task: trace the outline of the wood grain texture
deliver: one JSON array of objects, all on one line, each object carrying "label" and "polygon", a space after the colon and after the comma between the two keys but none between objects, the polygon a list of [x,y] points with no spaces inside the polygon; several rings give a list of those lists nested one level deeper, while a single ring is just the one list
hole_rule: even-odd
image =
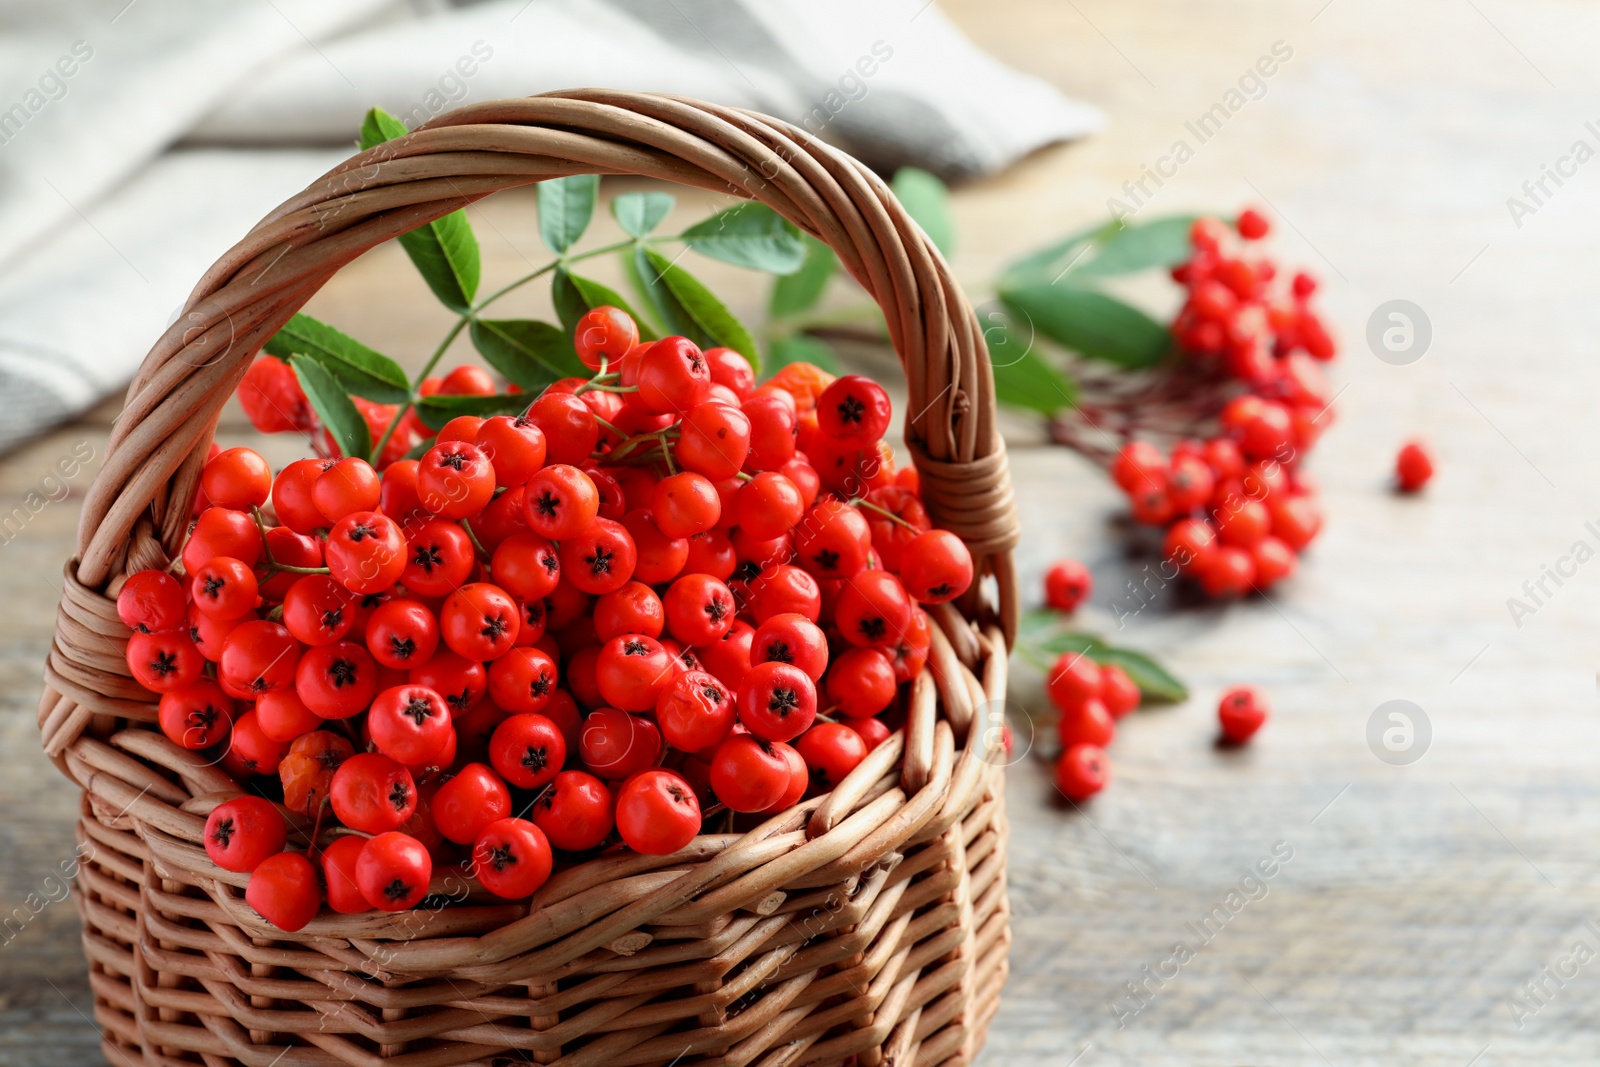
[{"label": "wood grain texture", "polygon": [[[1086,623],[1167,658],[1196,689],[1192,702],[1126,719],[1114,750],[1116,785],[1081,814],[1050,804],[1045,764],[1025,758],[1010,773],[1014,965],[984,1063],[1120,1064],[1585,1064],[1600,1056],[1600,959],[1586,965],[1519,1028],[1506,1001],[1581,939],[1600,949],[1600,868],[1592,852],[1600,814],[1592,754],[1600,741],[1595,688],[1600,570],[1587,564],[1517,629],[1504,601],[1570,549],[1595,519],[1596,395],[1596,180],[1587,167],[1516,228],[1504,201],[1587,134],[1597,13],[1577,3],[1390,6],[1362,0],[1214,4],[953,0],[944,6],[985,48],[1111,111],[1105,135],[1039,156],[954,198],[963,241],[952,266],[973,286],[1032,243],[1103,213],[1106,199],[1156,159],[1278,39],[1296,54],[1152,201],[1151,212],[1265,201],[1276,207],[1281,258],[1316,269],[1344,347],[1338,421],[1314,457],[1332,518],[1327,533],[1274,600],[1215,610],[1167,598],[1139,613],[1119,635],[1110,605],[1146,561],[1125,551],[1116,495],[1072,456],[1025,447],[1036,437],[1014,425],[1012,465],[1027,534],[1019,561],[1026,589],[1060,553],[1090,561],[1100,585]],[[17,909],[71,853],[75,792],[38,754],[31,717],[76,502],[50,503],[0,548],[0,726],[9,756],[0,783],[0,911]],[[0,946],[0,1064],[93,1063],[98,1039],[81,1013],[91,1003],[70,904],[50,905]],[[410,361],[448,325],[396,248],[358,260],[310,308]],[[1295,856],[1120,1030],[1105,1003],[1142,978],[1281,840]],[[474,210],[490,276],[506,277],[544,261],[528,204],[508,195]],[[1434,321],[1434,349],[1410,368],[1380,364],[1361,339],[1372,308],[1396,296],[1419,302]],[[1378,762],[1363,737],[1371,710],[1395,696],[1422,704],[1435,726],[1432,750],[1409,769]],[[1269,686],[1277,716],[1247,752],[1212,748],[1215,692],[1240,679]],[[80,441],[104,442],[110,414],[106,411],[0,463],[0,517]],[[1383,487],[1395,446],[1418,431],[1437,443],[1443,473],[1424,499],[1397,501]],[[696,267],[741,313],[757,318],[762,295],[739,270]],[[225,424],[225,444],[252,440],[237,420]],[[688,195],[684,219],[721,202]],[[268,441],[274,462],[290,457],[291,442]],[[1040,702],[1022,685],[1018,709]]]}]

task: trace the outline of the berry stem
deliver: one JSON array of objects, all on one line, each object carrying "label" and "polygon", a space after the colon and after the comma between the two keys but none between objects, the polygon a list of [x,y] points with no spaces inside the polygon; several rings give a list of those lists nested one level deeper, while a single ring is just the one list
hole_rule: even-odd
[{"label": "berry stem", "polygon": [[873,503],[862,497],[857,497],[850,499],[849,504],[873,511],[911,531],[916,534],[921,534],[923,531],[893,512]]},{"label": "berry stem", "polygon": [[259,506],[252,506],[251,512],[263,542],[263,552],[267,569],[271,571],[305,575],[320,574],[330,574],[328,567],[309,568],[277,563],[272,554],[266,538],[267,528]]},{"label": "berry stem", "polygon": [[459,524],[467,534],[476,552],[482,559],[487,560],[492,556],[481,542],[467,519],[462,519]]}]

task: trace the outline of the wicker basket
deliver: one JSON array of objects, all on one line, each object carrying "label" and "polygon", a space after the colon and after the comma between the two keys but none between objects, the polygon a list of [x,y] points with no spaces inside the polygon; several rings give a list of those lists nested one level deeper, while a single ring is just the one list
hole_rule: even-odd
[{"label": "wicker basket", "polygon": [[[1009,944],[1000,732],[991,711],[1004,705],[1006,647],[1014,629],[1015,512],[980,328],[938,253],[872,172],[800,130],[757,114],[655,95],[586,90],[469,106],[351,159],[275,211],[214,266],[142,365],[85,505],[38,715],[46,753],[85,790],[78,897],[104,1054],[112,1064],[423,1065],[490,1064],[966,1064],[975,1055],[998,1002]],[[237,787],[219,770],[168,742],[155,727],[155,698],[130,678],[113,598],[125,573],[168,564],[185,535],[190,503],[219,412],[259,348],[340,267],[374,246],[498,190],[574,173],[637,174],[760,200],[833,248],[848,271],[880,302],[910,383],[906,436],[933,520],[966,540],[999,605],[987,607],[979,590],[937,612],[930,666],[912,683],[908,723],[837,787],[744,834],[703,835],[669,858],[616,853],[558,872],[527,905],[496,902],[458,874],[441,876],[417,911],[345,917],[326,911],[296,935],[267,926],[243,901],[244,877],[215,868],[201,846],[204,814]]]}]

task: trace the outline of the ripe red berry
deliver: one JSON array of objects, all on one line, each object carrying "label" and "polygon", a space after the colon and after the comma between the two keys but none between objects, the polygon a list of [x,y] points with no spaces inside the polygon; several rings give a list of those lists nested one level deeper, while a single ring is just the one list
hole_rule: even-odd
[{"label": "ripe red berry", "polygon": [[846,375],[835,380],[825,388],[815,403],[819,430],[832,437],[860,444],[871,444],[881,439],[887,431],[891,418],[891,403],[887,392],[875,380],[859,375]]},{"label": "ripe red berry", "polygon": [[449,595],[467,581],[475,564],[474,550],[468,534],[458,523],[444,520],[433,520],[422,524],[409,537],[405,554],[405,565],[400,580],[411,594],[428,597],[441,597]]},{"label": "ripe red berry", "polygon": [[1064,750],[1077,743],[1087,743],[1104,748],[1110,744],[1115,734],[1115,721],[1108,708],[1100,699],[1090,698],[1078,704],[1075,708],[1061,712],[1057,722],[1058,737]]},{"label": "ripe red berry", "polygon": [[911,621],[912,603],[895,575],[881,570],[862,571],[849,579],[841,590],[834,610],[834,621],[841,635],[852,644],[864,646],[882,646],[892,644],[904,634]]},{"label": "ripe red berry", "polygon": [[538,424],[526,416],[501,415],[490,418],[478,429],[473,442],[492,464],[496,486],[509,487],[523,486],[545,463],[547,450],[545,434]]},{"label": "ripe red berry", "polygon": [[1255,576],[1254,581],[1257,588],[1263,590],[1269,589],[1280,580],[1292,576],[1297,568],[1297,558],[1291,548],[1277,537],[1265,536],[1249,549],[1254,567]]},{"label": "ripe red berry", "polygon": [[614,798],[605,784],[591,774],[575,770],[565,770],[556,776],[550,788],[534,806],[532,817],[554,847],[566,851],[584,851],[596,847],[611,833],[614,823]]},{"label": "ripe red berry", "polygon": [[753,733],[770,741],[790,741],[812,726],[817,711],[815,686],[809,675],[791,663],[767,662],[751,666],[737,686],[739,719]]},{"label": "ripe red berry", "polygon": [[321,474],[334,463],[330,460],[304,459],[289,463],[277,474],[271,493],[272,506],[279,522],[298,533],[310,534],[329,523],[316,506],[313,497],[314,484]]},{"label": "ripe red berry", "polygon": [[381,480],[376,471],[363,458],[351,457],[339,460],[321,472],[312,483],[311,497],[314,504],[329,525],[350,514],[377,510],[381,496]]},{"label": "ripe red berry", "polygon": [[488,824],[475,840],[472,850],[473,871],[484,888],[505,899],[521,899],[532,895],[549,877],[553,863],[550,846],[543,831],[532,822],[519,818],[504,818]]},{"label": "ripe red berry", "polygon": [[743,467],[748,471],[775,471],[794,458],[797,446],[797,415],[791,399],[787,404],[778,394],[755,395],[744,402],[741,410],[750,420],[750,447]]},{"label": "ripe red berry", "polygon": [[521,612],[512,598],[503,590],[493,584],[480,582],[463,586],[447,597],[440,610],[440,634],[445,645],[458,655],[470,660],[482,662],[498,658],[514,647],[520,626]]},{"label": "ripe red berry", "polygon": [[710,368],[698,346],[684,337],[669,337],[650,345],[639,358],[637,374],[638,400],[651,413],[680,415],[704,400],[711,382]]},{"label": "ripe red berry", "polygon": [[750,615],[759,623],[781,614],[798,614],[811,621],[815,622],[821,619],[822,597],[820,585],[813,576],[800,568],[786,564],[767,565],[744,585],[743,599]]},{"label": "ripe red berry", "polygon": [[459,718],[477,705],[487,692],[487,672],[482,663],[461,656],[446,648],[437,650],[429,660],[410,670],[407,676],[409,682],[425,686],[439,693],[450,707],[452,716]]},{"label": "ripe red berry", "polygon": [[307,399],[293,371],[283,359],[262,355],[252,363],[237,391],[239,402],[253,426],[262,433],[280,433],[303,429],[311,425],[311,410]]},{"label": "ripe red berry", "polygon": [[651,508],[657,528],[665,535],[675,538],[687,538],[714,528],[721,517],[721,502],[715,487],[706,476],[689,470],[661,479],[655,488]]},{"label": "ripe red berry", "polygon": [[485,396],[495,393],[495,382],[486,370],[475,365],[467,364],[453,368],[443,379],[438,390],[439,395]]},{"label": "ripe red berry", "polygon": [[333,774],[328,793],[334,814],[345,826],[371,834],[378,834],[397,829],[411,817],[417,804],[416,787],[410,771],[392,758],[379,753],[358,753],[344,760]]},{"label": "ripe red berry", "polygon": [[795,742],[795,747],[808,767],[812,782],[822,788],[834,788],[867,756],[867,747],[861,735],[847,725],[828,722],[818,722]]},{"label": "ripe red berry", "polygon": [[1111,780],[1110,762],[1101,746],[1085,743],[1071,745],[1060,757],[1055,769],[1055,782],[1059,791],[1071,801],[1081,803],[1102,790]]},{"label": "ripe red berry", "polygon": [[657,585],[670,581],[683,571],[688,557],[688,540],[683,538],[668,538],[655,526],[652,509],[636,508],[624,515],[623,524],[634,542],[636,555],[634,579],[648,585]]},{"label": "ripe red berry", "polygon": [[316,646],[331,644],[344,638],[352,628],[356,617],[358,596],[327,575],[307,575],[298,578],[285,592],[283,600],[282,623],[297,640],[305,644]]},{"label": "ripe red berry", "polygon": [[459,844],[471,845],[488,824],[511,815],[511,800],[506,786],[491,768],[481,763],[469,763],[434,793],[431,800],[431,809],[436,826],[444,837]]},{"label": "ripe red berry", "polygon": [[270,802],[257,796],[245,795],[224,802],[212,810],[205,823],[204,843],[207,854],[214,863],[226,870],[238,873],[249,873],[269,857],[282,851],[287,840],[287,822],[279,810]]},{"label": "ripe red berry", "polygon": [[238,447],[225,450],[206,462],[201,472],[200,487],[213,506],[243,511],[265,504],[270,494],[273,480],[270,466],[258,452],[249,448]]},{"label": "ripe red berry", "polygon": [[305,734],[318,729],[323,725],[324,720],[306,707],[292,689],[282,689],[264,693],[258,698],[255,708],[257,725],[268,738],[278,743],[290,743]]},{"label": "ripe red berry", "polygon": [[409,684],[385,689],[373,700],[366,720],[373,743],[381,753],[406,766],[421,766],[438,755],[447,745],[452,732],[449,708],[439,694],[424,686]]},{"label": "ripe red berry", "polygon": [[[265,692],[292,687],[300,655],[300,646],[284,626],[264,620],[250,620],[233,629],[223,641],[218,661],[218,679],[225,692],[236,699],[253,700]],[[142,635],[136,635],[130,642],[130,654]]]},{"label": "ripe red berry", "polygon": [[1269,221],[1263,214],[1251,208],[1247,208],[1241,211],[1236,221],[1236,227],[1241,237],[1247,240],[1257,240],[1267,235],[1270,229]]},{"label": "ripe red berry", "polygon": [[669,855],[683,848],[698,834],[701,824],[700,806],[694,792],[680,775],[664,769],[642,771],[624,783],[617,796],[616,827],[625,844],[637,852],[648,855]]},{"label": "ripe red berry", "polygon": [[578,467],[553,463],[532,476],[527,484],[525,500],[525,515],[530,531],[557,542],[575,536],[592,524],[599,512],[599,495],[592,480]]},{"label": "ripe red berry", "polygon": [[321,895],[315,867],[304,854],[295,852],[280,852],[263,860],[253,871],[245,893],[246,902],[265,919],[283,931],[294,932],[304,928],[320,911]]},{"label": "ripe red berry", "polygon": [[601,305],[593,308],[580,317],[574,329],[574,347],[581,362],[591,371],[600,371],[603,362],[609,364],[609,370],[617,370],[623,356],[640,341],[637,324],[624,310],[608,305]]},{"label": "ripe red berry", "polygon": [[820,680],[827,667],[829,655],[826,637],[814,622],[802,615],[787,613],[771,616],[762,622],[753,635],[751,647],[751,665],[769,662],[789,663],[799,667],[815,682]]},{"label": "ripe red berry", "polygon": [[300,657],[295,673],[295,691],[307,707],[321,717],[333,719],[349,718],[367,708],[377,691],[378,666],[363,645],[348,640],[309,649]]},{"label": "ripe red berry", "polygon": [[1117,485],[1130,494],[1149,488],[1163,489],[1165,485],[1165,474],[1166,462],[1159,449],[1147,441],[1138,440],[1127,443],[1112,463],[1111,474]]},{"label": "ripe red berry", "polygon": [[336,838],[321,851],[320,865],[328,906],[337,914],[360,914],[371,910],[372,906],[362,893],[356,878],[357,863],[368,839],[354,834]]},{"label": "ripe red berry", "polygon": [[1206,557],[1197,574],[1206,595],[1215,599],[1230,599],[1244,596],[1252,590],[1255,578],[1255,569],[1252,557],[1246,550],[1230,545],[1218,545],[1215,550]]},{"label": "ripe red berry", "polygon": [[1395,469],[1396,484],[1400,491],[1406,493],[1414,493],[1423,488],[1433,476],[1434,466],[1431,454],[1426,445],[1418,440],[1411,440],[1404,444],[1397,455]]},{"label": "ripe red berry", "polygon": [[825,687],[828,698],[842,714],[854,718],[864,718],[877,715],[893,701],[896,690],[896,681],[892,664],[883,652],[874,648],[850,648],[842,653],[828,670]]},{"label": "ripe red berry", "polygon": [[960,538],[945,530],[933,529],[918,535],[905,545],[901,554],[900,579],[907,593],[920,603],[931,604],[949,601],[965,592],[973,581],[974,567],[970,552]]},{"label": "ripe red berry", "polygon": [[824,579],[842,579],[851,577],[866,567],[873,547],[873,531],[859,510],[840,500],[830,498],[818,502],[807,511],[794,529],[794,550],[797,563],[816,577]]},{"label": "ripe red berry", "polygon": [[216,683],[204,678],[200,678],[190,684],[163,694],[158,705],[158,718],[160,727],[169,740],[185,749],[196,750],[207,748],[227,737],[232,727],[235,714],[235,704]]},{"label": "ripe red berry", "polygon": [[603,645],[596,663],[596,681],[600,692],[608,704],[624,711],[638,712],[654,708],[660,693],[674,676],[673,660],[658,640],[640,634],[618,635]]},{"label": "ripe red berry", "polygon": [[1176,521],[1168,530],[1163,540],[1163,557],[1170,562],[1183,574],[1199,574],[1217,543],[1217,531],[1205,519],[1189,518]]},{"label": "ripe red berry", "polygon": [[674,748],[686,752],[700,752],[712,748],[728,736],[735,723],[736,707],[734,696],[724,682],[704,670],[689,670],[675,676],[657,699],[656,718],[665,741]]},{"label": "ripe red berry", "polygon": [[1243,498],[1233,501],[1231,506],[1219,509],[1215,516],[1219,537],[1224,544],[1248,549],[1267,536],[1271,528],[1271,514],[1266,505],[1258,500]]},{"label": "ripe red berry", "polygon": [[160,570],[145,570],[129,575],[117,597],[117,612],[122,621],[131,628],[145,632],[156,632],[178,628],[184,624],[186,612],[184,590],[176,579]]},{"label": "ripe red berry", "polygon": [[439,644],[440,636],[437,618],[427,606],[419,601],[406,598],[398,598],[378,605],[368,618],[363,635],[367,649],[381,666],[396,670],[409,670],[426,662],[433,656]]},{"label": "ripe red berry", "polygon": [[751,442],[751,420],[741,409],[715,401],[708,401],[697,405],[685,415],[680,424],[680,436],[675,448],[678,463],[688,471],[696,472],[714,481],[733,477],[741,470],[749,453]]},{"label": "ripe red berry", "polygon": [[562,769],[566,756],[566,742],[561,732],[553,721],[541,714],[525,713],[509,716],[495,729],[489,744],[490,765],[511,785],[523,789],[537,789],[551,782]]},{"label": "ripe red berry", "polygon": [[1085,653],[1069,651],[1061,654],[1053,665],[1047,680],[1047,693],[1057,709],[1063,712],[1074,710],[1089,699],[1100,699],[1103,693],[1103,674],[1100,666]]},{"label": "ripe red berry", "polygon": [[554,694],[558,679],[557,665],[552,657],[539,647],[515,647],[489,665],[489,692],[496,705],[507,713],[528,713],[542,711]]},{"label": "ripe red berry", "polygon": [[703,352],[710,369],[712,381],[729,389],[742,401],[749,398],[755,388],[755,374],[747,358],[736,350],[724,347],[714,347]]},{"label": "ripe red berry", "polygon": [[559,555],[555,547],[548,539],[532,533],[516,533],[507,538],[495,549],[490,564],[490,573],[496,583],[513,596],[526,600],[542,599],[555,589],[561,574]]},{"label": "ripe red berry", "polygon": [[495,471],[488,457],[475,445],[462,441],[447,441],[433,447],[421,457],[417,480],[419,497],[427,510],[446,519],[468,519],[483,509],[492,498],[496,482]]},{"label": "ripe red berry", "polygon": [[671,636],[686,645],[695,646],[708,644],[721,638],[732,626],[736,610],[733,595],[723,582],[704,574],[687,574],[677,579],[668,589],[662,601],[667,629]]},{"label": "ripe red berry", "polygon": [[363,594],[380,593],[398,583],[406,566],[406,542],[398,526],[390,518],[375,512],[358,512],[341,518],[329,531],[325,553],[331,576],[353,592]]},{"label": "ripe red berry", "polygon": [[1139,707],[1142,697],[1139,688],[1122,668],[1114,664],[1106,664],[1101,666],[1102,685],[1100,698],[1114,719],[1119,719]]},{"label": "ripe red berry", "polygon": [[382,911],[395,912],[409,909],[420,903],[425,896],[432,873],[432,861],[427,849],[415,838],[406,833],[392,831],[381,833],[367,841],[356,860],[355,873],[357,885],[369,904]]},{"label": "ripe red berry", "polygon": [[1221,419],[1224,428],[1238,436],[1240,447],[1246,456],[1254,459],[1267,458],[1287,459],[1292,453],[1292,425],[1288,408],[1274,401],[1267,400],[1253,394],[1246,394],[1229,401],[1222,410]]},{"label": "ripe red berry", "polygon": [[662,741],[658,727],[650,719],[611,708],[599,708],[584,719],[579,738],[579,756],[588,769],[608,780],[619,781],[654,764],[660,754]]},{"label": "ripe red berry", "polygon": [[774,805],[787,792],[790,776],[787,760],[776,751],[773,744],[749,734],[736,734],[721,741],[710,760],[710,784],[718,800],[736,812],[760,812]]},{"label": "ripe red berry", "polygon": [[211,559],[224,556],[239,560],[248,567],[253,567],[262,559],[263,541],[261,533],[252,516],[244,512],[211,506],[198,517],[182,552],[185,571],[192,575]]},{"label": "ripe red berry", "polygon": [[1088,568],[1077,560],[1059,560],[1045,574],[1045,593],[1047,605],[1056,610],[1069,613],[1075,611],[1089,596],[1093,587],[1092,575]]},{"label": "ripe red berry", "polygon": [[1309,496],[1291,496],[1275,495],[1267,501],[1272,520],[1272,535],[1283,541],[1293,550],[1301,551],[1313,540],[1321,530],[1323,518],[1321,510],[1315,499]]},{"label": "ripe red berry", "polygon": [[776,538],[795,527],[805,510],[805,503],[797,486],[785,475],[770,470],[757,475],[738,490],[735,496],[735,514],[738,525],[748,536],[760,540]]},{"label": "ripe red berry", "polygon": [[618,590],[632,578],[637,567],[638,555],[637,548],[627,528],[622,523],[596,517],[588,526],[561,541],[559,549],[562,577],[579,590],[592,595],[601,595]]},{"label": "ripe red berry", "polygon": [[[845,720],[844,725],[855,732],[862,738],[868,753],[891,736],[891,730],[878,718],[852,718]],[[1005,751],[1010,754],[1009,733],[1009,725],[1006,729],[1007,742]]]},{"label": "ripe red berry", "polygon": [[631,581],[614,591],[601,596],[595,602],[593,613],[595,635],[602,643],[623,634],[632,633],[659,638],[664,630],[666,618],[662,601],[650,587],[636,581]]},{"label": "ripe red berry", "polygon": [[1219,700],[1218,714],[1223,738],[1230,743],[1240,745],[1247,743],[1264,723],[1270,712],[1269,705],[1265,697],[1259,690],[1249,686],[1239,686],[1227,690]]}]

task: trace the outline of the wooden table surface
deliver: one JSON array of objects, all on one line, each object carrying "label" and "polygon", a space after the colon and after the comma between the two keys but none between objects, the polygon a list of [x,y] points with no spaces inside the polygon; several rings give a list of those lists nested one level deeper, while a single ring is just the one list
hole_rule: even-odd
[{"label": "wooden table surface", "polygon": [[[1186,139],[1195,153],[1143,208],[1148,214],[1255,202],[1270,209],[1282,259],[1315,269],[1343,344],[1337,422],[1313,457],[1332,520],[1297,576],[1271,596],[1224,608],[1195,607],[1165,593],[1118,627],[1146,560],[1128,546],[1117,496],[1094,470],[1018,425],[1012,458],[1027,534],[1020,557],[1029,590],[1052,558],[1075,554],[1092,564],[1098,586],[1084,625],[1162,656],[1193,685],[1193,700],[1125,719],[1113,750],[1116,783],[1080,813],[1052,804],[1046,763],[1023,757],[1010,776],[1013,971],[985,1064],[1579,1064],[1600,1058],[1600,800],[1595,680],[1598,565],[1583,566],[1600,546],[1593,403],[1600,388],[1596,178],[1583,163],[1598,147],[1591,49],[1600,10],[1572,2],[1308,0],[1277,4],[1018,0],[946,0],[944,6],[983,47],[1110,112],[1110,129],[1083,144],[1047,151],[954,199],[963,239],[953,264],[974,287],[1031,244],[1105,214],[1107,200]],[[96,1041],[72,904],[59,901],[77,795],[38,753],[33,716],[63,560],[115,403],[0,463],[0,650],[0,737],[7,753],[0,802],[0,1065],[93,1063]],[[312,309],[414,363],[444,322],[392,248],[355,263],[318,297]],[[474,211],[491,278],[508,278],[540,256],[528,197],[507,196]],[[1373,310],[1393,298],[1415,302],[1431,322],[1432,344],[1421,360],[1401,367],[1377,360],[1364,339]],[[1406,767],[1381,761],[1366,739],[1370,716],[1392,698],[1415,702],[1432,725],[1426,754]],[[1275,718],[1246,751],[1214,748],[1214,698],[1235,681],[1267,687]],[[1396,446],[1413,433],[1435,441],[1442,470],[1424,497],[1400,500],[1384,485]],[[1187,128],[1277,44],[1291,53],[1203,145]],[[734,270],[704,272],[741,312],[755,312],[761,294]],[[1549,568],[1566,572],[1518,622],[1506,604]],[[94,455],[70,480],[51,480],[58,462]],[[1037,684],[1022,680],[1016,710],[1039,706]],[[237,418],[224,426],[227,443],[254,440]],[[1550,165],[1568,176],[1527,194]]]}]

